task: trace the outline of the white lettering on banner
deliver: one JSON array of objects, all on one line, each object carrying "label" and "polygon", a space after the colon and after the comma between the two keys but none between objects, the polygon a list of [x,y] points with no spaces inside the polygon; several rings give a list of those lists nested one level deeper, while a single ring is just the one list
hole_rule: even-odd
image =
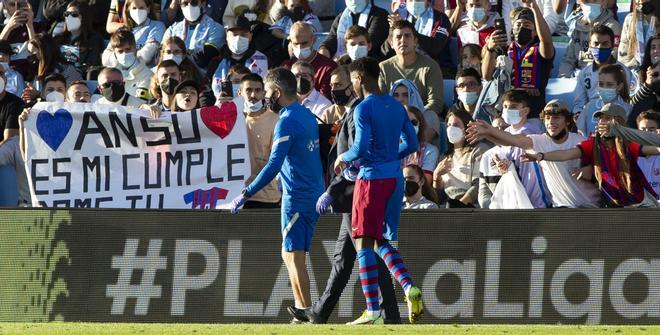
[{"label": "white lettering on banner", "polygon": [[39,103],[32,108],[26,124],[26,167],[34,206],[96,208],[101,207],[124,208],[227,208],[231,199],[240,193],[250,172],[250,164],[244,115],[237,113],[233,102],[184,113],[167,113],[158,119],[152,119],[142,110],[110,105],[74,103]]},{"label": "white lettering on banner", "polygon": [[263,316],[264,307],[262,302],[240,302],[239,297],[241,278],[240,272],[241,268],[242,240],[228,240],[227,266],[226,270],[225,293],[224,316],[241,316],[258,317]]},{"label": "white lettering on banner", "polygon": [[[111,315],[123,315],[127,298],[137,298],[134,311],[134,315],[147,315],[150,301],[151,298],[161,298],[162,288],[160,285],[155,285],[155,276],[157,270],[165,270],[167,267],[167,258],[163,256],[159,256],[162,243],[162,239],[150,239],[146,256],[137,256],[137,252],[139,241],[138,239],[126,239],[123,256],[113,256],[111,265],[113,269],[119,269],[119,273],[117,283],[106,287],[106,296],[113,299],[111,310]],[[139,286],[131,284],[131,278],[134,270],[141,270],[142,274]]]},{"label": "white lettering on banner", "polygon": [[[477,260],[468,259],[462,260],[442,259],[434,263],[423,277],[422,285],[426,310],[435,317],[442,319],[474,317],[475,304],[478,300],[476,285],[481,282],[484,286],[483,317],[524,318],[525,302],[499,303],[499,284],[501,257],[501,240],[489,240],[487,244],[484,281],[478,280]],[[531,259],[529,299],[526,318],[543,318],[544,292],[549,295],[555,311],[565,318],[572,319],[586,317],[586,323],[599,324],[603,310],[603,295],[605,279],[605,261],[601,259],[588,260],[575,258],[566,260],[553,270],[549,288],[544,281],[546,274],[546,265],[543,259]],[[147,315],[151,298],[162,298],[161,286],[154,283],[158,269],[163,274],[167,269],[168,261],[166,256],[159,256],[163,239],[149,239],[146,256],[137,256],[139,239],[127,238],[123,255],[112,257],[111,267],[119,270],[117,282],[106,286],[106,297],[112,298],[111,315],[123,315],[127,298],[137,298],[133,315]],[[628,319],[636,319],[646,316],[656,318],[660,316],[660,259],[649,259],[629,258],[616,265],[609,280],[609,298],[615,312]],[[186,292],[210,287],[215,284],[220,267],[220,257],[216,246],[205,240],[175,240],[174,267],[172,282],[171,316],[185,316]],[[241,276],[242,240],[230,240],[227,245],[226,276],[224,291],[224,316],[239,317],[278,317],[282,311],[285,301],[293,301],[286,265],[282,264],[270,295],[266,304],[259,302],[239,302]],[[624,283],[633,274],[641,275],[648,280],[647,297],[639,303],[631,303],[626,297]],[[436,289],[439,282],[449,275],[455,275],[460,280],[460,297],[452,303],[443,303]],[[354,317],[354,289],[357,279],[352,276],[339,301],[339,317]],[[568,299],[565,288],[568,280],[574,276],[588,279],[586,298],[581,302],[575,302]],[[205,260],[205,267],[200,274],[193,276],[187,274],[189,254],[201,254]],[[532,241],[531,250],[533,255],[542,256],[548,247],[545,237],[539,236]],[[317,302],[319,293],[309,255],[307,260],[312,300]],[[332,263],[334,241],[322,241],[330,265]],[[142,276],[139,285],[130,284],[134,269],[141,271]],[[364,301],[360,299],[358,303],[361,307]],[[405,307],[399,309],[405,315]]]},{"label": "white lettering on banner", "polygon": [[[207,241],[201,240],[177,240],[175,247],[174,274],[173,272],[172,288],[171,315],[182,316],[185,310],[186,290],[197,290],[205,288],[211,285],[216,279],[219,269],[219,255],[217,250],[213,244]],[[187,274],[188,266],[188,256],[191,254],[199,254],[203,256],[206,263],[204,269],[199,275],[191,276]]]}]

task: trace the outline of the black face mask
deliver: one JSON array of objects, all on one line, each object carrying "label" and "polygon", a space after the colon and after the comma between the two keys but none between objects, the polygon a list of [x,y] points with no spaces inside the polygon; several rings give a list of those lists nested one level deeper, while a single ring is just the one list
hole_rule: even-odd
[{"label": "black face mask", "polygon": [[532,38],[532,30],[524,27],[520,27],[520,29],[516,31],[516,30],[513,31],[515,40],[520,46],[524,46],[531,42]]},{"label": "black face mask", "polygon": [[174,91],[176,87],[179,83],[179,81],[170,77],[167,78],[162,81],[161,80],[160,87],[161,91],[166,94],[170,96],[174,94]]},{"label": "black face mask", "polygon": [[287,13],[290,19],[294,22],[300,21],[304,19],[305,14],[304,10],[302,6],[295,6],[294,8]]},{"label": "black face mask", "polygon": [[567,130],[564,128],[561,132],[553,136],[548,133],[548,137],[549,136],[554,140],[559,140],[563,138],[567,133]]},{"label": "black face mask", "polygon": [[648,15],[654,12],[655,8],[655,6],[654,1],[645,1],[647,2],[643,2],[641,6],[641,10],[642,14],[647,15]]},{"label": "black face mask", "polygon": [[331,93],[332,102],[340,106],[344,106],[349,102],[350,98],[350,96],[346,94],[347,87],[346,89],[332,90]]},{"label": "black face mask", "polygon": [[277,102],[277,101],[279,98],[280,97],[275,98],[274,95],[271,95],[271,97],[265,99],[266,105],[265,107],[271,110],[276,113],[280,113],[278,112],[284,107]]},{"label": "black face mask", "polygon": [[106,87],[103,88],[101,93],[108,101],[115,102],[119,101],[124,95],[125,93],[125,88],[123,84],[115,82],[111,82],[109,87],[105,88]]},{"label": "black face mask", "polygon": [[420,186],[417,182],[408,180],[406,181],[405,182],[405,188],[404,190],[405,196],[410,197],[416,194],[418,191],[420,187]]},{"label": "black face mask", "polygon": [[311,83],[306,79],[302,77],[298,78],[297,93],[301,95],[305,95],[307,94],[311,91],[312,87]]}]

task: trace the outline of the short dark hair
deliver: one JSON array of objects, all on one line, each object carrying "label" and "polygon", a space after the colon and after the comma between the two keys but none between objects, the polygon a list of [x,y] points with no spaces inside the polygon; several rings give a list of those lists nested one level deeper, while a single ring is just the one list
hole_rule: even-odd
[{"label": "short dark hair", "polygon": [[332,71],[330,75],[331,77],[340,74],[344,74],[350,77],[350,75],[349,70],[347,65],[340,65]]},{"label": "short dark hair", "polygon": [[345,40],[353,39],[354,38],[358,36],[364,36],[369,43],[371,42],[368,30],[365,28],[358,25],[352,25],[346,32],[345,36]]},{"label": "short dark hair", "polygon": [[52,73],[44,78],[43,83],[44,87],[47,83],[54,81],[55,82],[63,82],[66,88],[67,84],[65,77],[62,74],[58,73]]},{"label": "short dark hair", "polygon": [[506,92],[505,92],[503,96],[502,97],[502,102],[507,101],[519,103],[521,103],[526,106],[529,106],[529,95],[525,90],[521,89],[512,89]]},{"label": "short dark hair", "polygon": [[349,68],[349,74],[354,72],[357,73],[363,77],[368,77],[374,80],[378,80],[380,73],[379,63],[376,59],[369,57],[365,57],[356,60],[350,63]]},{"label": "short dark hair", "polygon": [[262,84],[263,87],[263,80],[261,76],[257,74],[253,73],[249,73],[251,74],[246,75],[241,79],[240,83],[242,84],[245,82],[251,81],[254,82],[258,82]]},{"label": "short dark hair", "polygon": [[465,68],[460,70],[459,70],[456,76],[456,80],[461,77],[473,77],[477,82],[481,84],[481,77],[477,70],[473,68]]},{"label": "short dark hair", "polygon": [[291,71],[283,67],[280,67],[269,70],[264,80],[265,85],[271,84],[281,90],[283,95],[290,97],[297,97],[297,88],[298,84],[297,80],[295,76]]},{"label": "short dark hair", "polygon": [[228,76],[230,77],[233,75],[247,75],[252,73],[248,68],[241,64],[236,64],[230,67]]},{"label": "short dark hair", "polygon": [[598,24],[593,27],[590,32],[590,37],[595,34],[602,35],[606,35],[610,37],[610,41],[614,44],[614,37],[615,35],[612,29],[603,24]]},{"label": "short dark hair", "polygon": [[416,30],[414,25],[410,22],[406,20],[399,20],[395,22],[390,26],[389,35],[390,33],[391,36],[395,29],[396,30],[401,30],[407,28],[411,30],[415,38],[418,38],[418,34]]},{"label": "short dark hair", "polygon": [[648,120],[655,121],[658,126],[660,127],[660,113],[655,111],[651,109],[652,110],[645,111],[639,114],[637,118],[636,119],[636,124],[639,125],[639,123],[643,120]]},{"label": "short dark hair", "polygon": [[136,46],[135,38],[131,30],[125,27],[122,27],[116,31],[111,35],[110,42],[111,47],[114,48],[127,44],[132,46]]},{"label": "short dark hair", "polygon": [[162,68],[171,67],[177,67],[178,69],[179,65],[173,60],[169,59],[170,60],[164,60],[159,63],[156,68],[156,71]]}]

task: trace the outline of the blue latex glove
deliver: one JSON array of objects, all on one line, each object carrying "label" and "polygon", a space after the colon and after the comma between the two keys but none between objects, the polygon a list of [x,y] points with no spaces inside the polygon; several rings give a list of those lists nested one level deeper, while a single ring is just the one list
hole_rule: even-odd
[{"label": "blue latex glove", "polygon": [[239,208],[243,206],[248,199],[244,194],[242,194],[232,200],[231,205],[231,209],[230,209],[232,214],[237,214],[239,210]]},{"label": "blue latex glove", "polygon": [[329,212],[331,208],[331,204],[334,199],[335,198],[328,193],[326,192],[321,195],[317,201],[316,206],[316,210],[318,214],[325,214]]}]

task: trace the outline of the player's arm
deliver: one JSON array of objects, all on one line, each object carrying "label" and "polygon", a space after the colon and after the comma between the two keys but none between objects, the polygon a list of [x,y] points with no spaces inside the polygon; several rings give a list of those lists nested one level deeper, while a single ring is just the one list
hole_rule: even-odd
[{"label": "player's arm", "polygon": [[641,148],[640,150],[642,155],[647,156],[660,155],[660,147],[648,146],[641,146]]},{"label": "player's arm", "polygon": [[466,139],[473,144],[485,139],[502,146],[513,146],[525,149],[533,149],[533,142],[531,138],[523,135],[513,135],[507,132],[497,129],[481,119],[468,124],[468,128],[466,132]]},{"label": "player's arm", "polygon": [[294,136],[293,127],[287,124],[287,120],[281,120],[277,122],[274,133],[271,152],[268,162],[260,172],[252,183],[246,187],[245,192],[247,196],[251,196],[255,194],[272,181],[280,171],[286,157],[291,147]]},{"label": "player's arm", "polygon": [[401,138],[402,140],[399,146],[399,159],[403,159],[409,155],[417,151],[419,147],[418,139],[413,126],[409,119],[408,119],[406,115],[406,119],[403,126],[402,134]]},{"label": "player's arm", "polygon": [[539,161],[543,160],[550,161],[565,161],[569,160],[578,159],[582,157],[582,152],[578,147],[569,149],[553,151],[545,153],[523,153],[523,161]]},{"label": "player's arm", "polygon": [[362,106],[358,106],[354,112],[354,122],[356,130],[354,143],[349,150],[340,156],[342,161],[345,163],[349,163],[360,158],[365,156],[368,150],[369,140],[371,137],[371,126],[368,113],[366,113]]}]

